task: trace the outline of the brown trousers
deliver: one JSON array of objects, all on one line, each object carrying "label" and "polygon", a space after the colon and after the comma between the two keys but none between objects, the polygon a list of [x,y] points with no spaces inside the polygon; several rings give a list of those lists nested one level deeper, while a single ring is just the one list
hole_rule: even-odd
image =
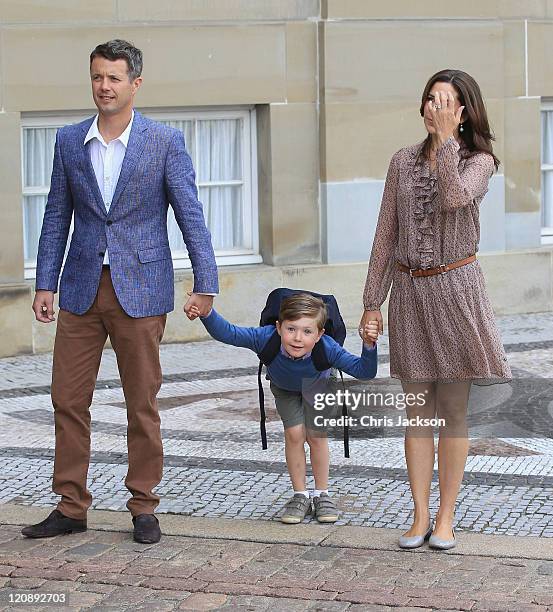
[{"label": "brown trousers", "polygon": [[55,341],[51,395],[54,408],[56,441],[53,483],[53,491],[62,497],[57,509],[69,518],[84,519],[93,498],[87,488],[87,477],[90,458],[90,408],[104,345],[108,335],[115,352],[127,408],[127,423],[128,470],[125,484],[132,496],[126,505],[134,517],[143,513],[153,513],[160,499],[151,491],[162,479],[163,451],[156,397],[162,382],[159,349],[165,326],[166,315],[138,318],[133,318],[126,314],[118,302],[108,269],[103,269],[97,295],[91,308],[84,315],[77,315],[63,310],[59,311]]}]

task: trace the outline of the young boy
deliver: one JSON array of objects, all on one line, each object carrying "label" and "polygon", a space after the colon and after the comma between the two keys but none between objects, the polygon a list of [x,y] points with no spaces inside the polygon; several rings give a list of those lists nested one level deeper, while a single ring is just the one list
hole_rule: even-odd
[{"label": "young boy", "polygon": [[[360,379],[374,378],[377,370],[377,353],[375,344],[378,336],[377,322],[369,323],[365,329],[372,342],[371,346],[364,344],[361,357],[353,356],[330,337],[324,334],[324,325],[327,319],[326,306],[322,300],[307,293],[300,293],[282,300],[276,328],[281,338],[281,350],[267,368],[271,391],[274,395],[277,410],[283,422],[284,428],[286,462],[293,488],[293,495],[284,507],[281,521],[290,524],[300,523],[311,512],[312,504],[317,520],[322,523],[332,523],[338,520],[338,511],[328,492],[329,462],[329,449],[327,437],[306,427],[305,410],[305,401],[302,394],[302,381],[309,380],[311,384],[321,379],[328,378],[329,370],[322,372],[315,369],[310,353],[318,341],[323,342],[330,365]],[[259,353],[274,333],[276,326],[269,325],[262,327],[238,327],[226,321],[213,308],[206,317],[200,319],[213,338],[227,344],[248,348]],[[305,441],[309,445],[315,488],[311,497],[306,489],[306,470]],[[190,313],[189,318],[196,318],[199,313],[195,310]]]}]

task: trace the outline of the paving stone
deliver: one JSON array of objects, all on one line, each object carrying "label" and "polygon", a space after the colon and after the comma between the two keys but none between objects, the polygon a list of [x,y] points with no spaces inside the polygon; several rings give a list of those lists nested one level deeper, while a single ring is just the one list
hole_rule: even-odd
[{"label": "paving stone", "polygon": [[11,588],[23,590],[28,589],[36,589],[42,586],[46,581],[45,579],[36,577],[32,578],[16,578],[12,577],[8,582],[8,583]]},{"label": "paving stone", "polygon": [[106,596],[106,594],[102,593],[87,592],[78,590],[80,591],[72,591],[69,595],[67,601],[70,606],[75,609],[82,609],[91,607],[96,605],[100,605]]},{"label": "paving stone", "polygon": [[82,573],[105,573],[116,574],[124,571],[127,573],[134,573],[130,571],[127,572],[127,564],[103,563],[99,558],[93,558],[91,562],[73,561],[71,564],[76,570]]},{"label": "paving stone", "polygon": [[174,601],[178,602],[183,600],[191,594],[187,591],[177,590],[162,590],[156,590],[156,592],[147,599],[145,601],[146,603],[151,600],[153,601],[159,599],[169,601]]},{"label": "paving stone", "polygon": [[143,603],[148,598],[152,595],[152,589],[136,587],[121,587],[106,596],[102,601],[102,607],[117,606],[132,606]]},{"label": "paving stone", "polygon": [[75,555],[80,556],[93,557],[104,553],[109,550],[113,548],[113,546],[104,544],[96,543],[87,543],[68,549],[67,552],[68,555]]},{"label": "paving stone", "polygon": [[62,580],[60,581],[68,580],[75,581],[81,576],[80,572],[67,566],[61,567],[63,568],[53,570],[41,568],[17,568],[12,572],[11,577],[15,578],[24,577],[32,578],[37,577],[45,578],[53,580]]},{"label": "paving stone", "polygon": [[148,612],[168,612],[177,609],[178,605],[177,601],[158,599],[154,600],[150,599],[146,599],[143,603],[134,605],[132,610],[138,610]]},{"label": "paving stone", "polygon": [[196,610],[200,611],[207,610],[216,610],[227,604],[228,596],[224,594],[214,593],[193,593],[182,602],[179,607],[180,610]]},{"label": "paving stone", "polygon": [[387,606],[404,606],[410,603],[410,599],[403,596],[398,596],[391,594],[374,594],[369,590],[358,591],[349,591],[337,594],[336,596],[336,600],[354,603],[373,604]]},{"label": "paving stone", "polygon": [[81,576],[81,582],[95,583],[122,586],[138,585],[143,580],[143,576],[139,575],[123,574],[114,574],[98,572],[90,572]]},{"label": "paving stone", "polygon": [[443,610],[469,610],[473,609],[475,604],[474,600],[462,600],[454,598],[436,597],[428,597],[424,598],[414,598],[408,603],[413,607]]},{"label": "paving stone", "polygon": [[153,589],[168,590],[184,590],[193,592],[201,590],[206,587],[207,583],[193,578],[181,578],[159,577],[147,577],[141,581],[141,586]]},{"label": "paving stone", "polygon": [[117,589],[117,585],[113,585],[94,583],[79,583],[77,590],[79,591],[95,593],[102,594],[107,594],[111,593]]}]

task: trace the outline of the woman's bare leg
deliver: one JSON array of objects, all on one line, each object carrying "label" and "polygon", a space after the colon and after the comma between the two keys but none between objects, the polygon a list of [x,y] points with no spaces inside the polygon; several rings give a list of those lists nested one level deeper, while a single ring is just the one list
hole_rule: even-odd
[{"label": "woman's bare leg", "polygon": [[[435,456],[433,428],[429,426],[407,426],[405,433],[405,453],[408,476],[414,504],[414,521],[412,526],[404,535],[409,537],[423,534],[427,531],[430,518],[429,509],[429,500]],[[435,398],[434,383],[403,383],[404,393],[425,394],[427,400],[423,406],[413,406],[405,408],[409,419],[419,417],[431,419],[435,417]]]},{"label": "woman's bare leg", "polygon": [[454,520],[455,506],[463,478],[469,446],[467,423],[467,410],[471,382],[462,382],[458,383],[438,384],[436,390],[436,397],[437,417],[445,420],[445,425],[439,428],[438,463],[440,498],[440,505],[436,520],[434,534],[440,538],[449,540],[453,538],[452,528]]}]

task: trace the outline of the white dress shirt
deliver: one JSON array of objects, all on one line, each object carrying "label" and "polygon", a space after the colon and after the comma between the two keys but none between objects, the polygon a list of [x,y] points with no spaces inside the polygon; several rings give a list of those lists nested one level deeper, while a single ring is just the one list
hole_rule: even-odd
[{"label": "white dress shirt", "polygon": [[[84,144],[90,143],[89,148],[90,158],[106,210],[109,214],[110,207],[120,174],[128,143],[134,117],[134,110],[129,124],[120,136],[106,144],[98,128],[98,114],[94,119],[85,137]],[[109,264],[109,254],[106,246],[103,264]]]}]

